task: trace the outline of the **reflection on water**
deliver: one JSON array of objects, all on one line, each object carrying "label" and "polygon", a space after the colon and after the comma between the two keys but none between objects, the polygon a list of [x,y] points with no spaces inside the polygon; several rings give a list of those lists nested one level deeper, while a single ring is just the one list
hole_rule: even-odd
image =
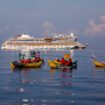
[{"label": "reflection on water", "polygon": [[93,69],[98,70],[105,70],[105,67],[96,67]]},{"label": "reflection on water", "polygon": [[[72,102],[68,99],[69,97],[70,96],[74,94],[69,90],[65,91],[65,86],[69,87],[68,88],[72,85],[70,80],[68,80],[72,78],[72,71],[64,68],[65,69],[58,70],[52,69],[47,71],[38,69],[34,69],[26,70],[28,69],[21,70],[17,70],[11,73],[15,74],[15,76],[13,76],[13,80],[11,80],[16,82],[12,84],[13,86],[11,87],[9,83],[9,86],[12,88],[9,90],[13,89],[14,86],[15,97],[17,97],[17,101],[20,100],[20,103],[24,104],[28,104],[28,105],[32,104],[36,104],[40,105],[45,104],[60,104],[62,105],[62,101],[64,103],[70,103]],[[13,102],[7,100],[7,102],[12,103],[16,102],[16,99],[13,98]],[[12,100],[10,97],[9,100]],[[22,95],[21,97],[20,99],[20,95]],[[13,94],[11,93],[10,93],[11,95]],[[73,103],[73,100],[72,101]]]},{"label": "reflection on water", "polygon": [[[58,69],[60,73],[59,75],[59,79],[61,79],[61,81],[59,83],[60,86],[71,86],[71,82],[66,79],[68,79],[72,78],[72,73],[71,75],[72,71],[71,69],[63,68],[62,69]],[[51,76],[54,80],[54,73],[58,72],[55,70],[57,69],[50,69],[49,71],[51,75]]]},{"label": "reflection on water", "polygon": [[[105,83],[105,71],[103,70],[98,69],[94,68],[90,60],[91,51],[87,51],[83,50],[85,51],[79,51],[73,52],[73,58],[78,61],[78,65],[77,69],[69,69],[65,68],[59,69],[52,69],[48,66],[47,61],[49,59],[54,59],[54,57],[60,57],[65,53],[63,52],[55,52],[57,53],[52,52],[47,54],[42,52],[42,56],[45,60],[45,64],[40,68],[23,69],[21,70],[19,69],[11,70],[9,63],[14,59],[18,59],[16,53],[6,52],[1,52],[0,56],[3,60],[0,64],[0,105],[50,105],[93,105],[91,104],[100,105],[104,105],[105,103],[105,89],[104,91]],[[100,57],[100,53],[96,51],[96,55]],[[101,58],[104,54],[104,51],[103,54],[101,51]]]}]

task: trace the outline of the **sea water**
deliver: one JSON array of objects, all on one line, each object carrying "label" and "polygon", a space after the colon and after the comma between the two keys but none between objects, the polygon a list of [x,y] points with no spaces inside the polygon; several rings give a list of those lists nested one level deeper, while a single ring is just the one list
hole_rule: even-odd
[{"label": "sea water", "polygon": [[73,60],[77,60],[77,69],[69,70],[71,69],[51,69],[48,65],[47,61],[50,59],[61,58],[66,53],[71,53],[68,51],[63,51],[49,52],[51,51],[45,52],[40,52],[41,56],[45,61],[41,68],[26,69],[22,69],[22,70],[18,69],[12,70],[10,67],[10,62],[18,59],[18,52],[10,51],[0,51],[0,105],[94,105],[105,105],[105,72],[104,68],[102,69],[96,69],[92,63],[92,59],[91,58],[92,54],[96,55],[97,59],[101,60],[105,60],[105,51],[103,50],[97,50],[91,49],[93,50],[88,49],[80,50],[74,50],[72,54]]}]

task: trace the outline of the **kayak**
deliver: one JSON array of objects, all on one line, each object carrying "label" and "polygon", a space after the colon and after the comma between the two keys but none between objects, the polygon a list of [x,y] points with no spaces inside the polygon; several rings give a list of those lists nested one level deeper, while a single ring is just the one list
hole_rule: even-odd
[{"label": "kayak", "polygon": [[94,65],[97,67],[105,67],[105,62],[94,60],[93,61]]},{"label": "kayak", "polygon": [[43,61],[36,62],[28,63],[22,63],[17,61],[13,61],[14,62],[10,62],[12,63],[10,64],[12,69],[17,68],[38,68],[42,65]]},{"label": "kayak", "polygon": [[61,64],[61,62],[59,62],[52,60],[48,60],[48,65],[52,68],[56,69],[67,68],[72,68],[70,69],[75,68],[77,68],[77,61],[74,62],[70,65],[66,66]]}]

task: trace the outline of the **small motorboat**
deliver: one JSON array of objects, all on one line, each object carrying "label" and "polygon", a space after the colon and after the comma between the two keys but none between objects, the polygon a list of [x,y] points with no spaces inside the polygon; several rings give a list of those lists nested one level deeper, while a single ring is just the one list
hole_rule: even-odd
[{"label": "small motorboat", "polygon": [[77,61],[76,61],[69,65],[62,65],[61,62],[57,61],[59,62],[52,60],[48,60],[48,64],[51,68],[56,69],[67,68],[74,69],[72,68],[77,68]]},{"label": "small motorboat", "polygon": [[10,62],[12,63],[10,64],[12,69],[17,68],[37,68],[41,67],[41,66],[43,62],[44,61],[33,62],[27,63],[23,63],[16,61],[12,61],[14,62]]}]

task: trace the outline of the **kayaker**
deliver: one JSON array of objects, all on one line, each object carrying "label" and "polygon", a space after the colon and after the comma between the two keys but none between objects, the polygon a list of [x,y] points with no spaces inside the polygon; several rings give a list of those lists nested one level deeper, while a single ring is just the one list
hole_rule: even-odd
[{"label": "kayaker", "polygon": [[71,66],[72,64],[72,59],[70,58],[69,60],[65,62],[66,67],[67,66]]},{"label": "kayaker", "polygon": [[40,52],[35,52],[34,58],[32,58],[32,62],[37,62],[41,60],[40,56]]},{"label": "kayaker", "polygon": [[19,53],[19,61],[24,60],[25,54],[22,54],[20,51]]},{"label": "kayaker", "polygon": [[61,63],[59,59],[57,58],[56,57],[53,61],[55,64],[60,65]]},{"label": "kayaker", "polygon": [[30,59],[26,59],[25,58],[24,63],[31,63],[31,60]]},{"label": "kayaker", "polygon": [[64,54],[64,58],[63,56],[61,60],[60,60],[62,65],[68,66],[72,65],[72,60],[69,54]]},{"label": "kayaker", "polygon": [[62,65],[65,65],[65,61],[63,57],[62,57],[60,61]]},{"label": "kayaker", "polygon": [[40,52],[36,52],[35,57],[35,61],[37,62],[41,60],[40,56]]},{"label": "kayaker", "polygon": [[36,53],[34,50],[32,51],[31,52],[31,58],[34,58]]},{"label": "kayaker", "polygon": [[40,58],[40,52],[36,52],[35,54],[35,58]]}]

